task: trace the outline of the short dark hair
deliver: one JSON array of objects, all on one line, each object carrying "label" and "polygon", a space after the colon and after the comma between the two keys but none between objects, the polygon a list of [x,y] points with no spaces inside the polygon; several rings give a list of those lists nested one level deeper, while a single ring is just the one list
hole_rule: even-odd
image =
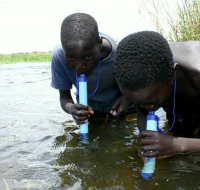
[{"label": "short dark hair", "polygon": [[169,81],[173,75],[173,56],[169,45],[166,39],[160,34],[156,32],[152,31],[143,31],[131,34],[122,39],[119,44],[115,56],[115,61],[114,66],[116,79],[119,85],[133,91],[146,88],[153,84],[158,82],[163,84]]},{"label": "short dark hair", "polygon": [[61,42],[63,47],[65,47],[65,44],[67,44],[67,42],[73,40],[73,41],[77,41],[81,40],[85,41],[91,45],[95,45],[95,44],[99,43],[99,35],[98,26],[96,21],[91,15],[84,13],[75,13],[66,17],[63,21],[61,27]]}]

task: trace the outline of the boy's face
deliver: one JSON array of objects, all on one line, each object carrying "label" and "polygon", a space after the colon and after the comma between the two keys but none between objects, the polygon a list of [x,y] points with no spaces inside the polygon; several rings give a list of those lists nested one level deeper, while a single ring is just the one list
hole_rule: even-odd
[{"label": "boy's face", "polygon": [[99,49],[99,44],[93,45],[90,44],[84,41],[69,41],[63,48],[65,53],[65,57],[68,65],[74,70],[80,74],[85,74],[90,72],[98,62],[98,54],[100,50]]},{"label": "boy's face", "polygon": [[155,111],[157,110],[165,104],[169,99],[172,93],[173,87],[173,83],[171,82],[166,83],[168,84],[163,84],[157,83],[146,88],[135,91],[132,91],[126,88],[121,87],[120,89],[125,97],[134,104],[143,108],[149,111]]}]

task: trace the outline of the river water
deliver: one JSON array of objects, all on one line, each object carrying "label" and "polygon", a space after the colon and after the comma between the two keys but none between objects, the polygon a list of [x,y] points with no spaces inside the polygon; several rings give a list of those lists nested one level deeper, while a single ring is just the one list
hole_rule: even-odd
[{"label": "river water", "polygon": [[[39,189],[48,190],[50,189],[61,190],[67,189],[76,190],[82,189],[87,190],[109,190],[114,189],[118,190],[147,189],[171,189],[183,190],[190,189],[200,189],[200,154],[196,153],[184,155],[179,155],[157,159],[155,172],[153,176],[150,180],[143,179],[140,175],[143,164],[137,155],[137,149],[139,145],[138,132],[136,125],[136,114],[130,115],[122,119],[113,119],[106,116],[100,116],[93,119],[89,125],[89,144],[83,144],[77,133],[78,127],[73,120],[71,116],[63,112],[59,104],[59,100],[58,91],[50,87],[51,76],[50,73],[50,63],[20,63],[9,65],[0,65],[0,105],[1,109],[0,113],[0,190],[41,190]],[[161,118],[161,125],[166,121]]]}]

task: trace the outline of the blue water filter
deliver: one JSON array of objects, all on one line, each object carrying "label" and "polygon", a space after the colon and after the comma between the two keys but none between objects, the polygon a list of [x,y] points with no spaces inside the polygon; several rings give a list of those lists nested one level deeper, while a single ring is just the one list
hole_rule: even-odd
[{"label": "blue water filter", "polygon": [[[154,158],[145,158],[146,160],[145,164],[144,162],[144,167],[142,168],[141,175],[144,179],[149,179],[153,176],[155,168],[156,158],[157,157],[152,157]],[[147,114],[147,119],[146,128],[147,130],[156,131],[157,131],[158,122],[158,118],[159,119],[157,115],[155,115],[155,112],[149,112],[148,116]]]},{"label": "blue water filter", "polygon": [[[88,104],[87,86],[87,76],[86,78],[85,74],[81,74],[79,78],[78,77],[79,87],[79,103],[87,106]],[[80,136],[83,137],[83,138],[88,136],[88,121],[87,123],[81,124],[80,127]]]}]

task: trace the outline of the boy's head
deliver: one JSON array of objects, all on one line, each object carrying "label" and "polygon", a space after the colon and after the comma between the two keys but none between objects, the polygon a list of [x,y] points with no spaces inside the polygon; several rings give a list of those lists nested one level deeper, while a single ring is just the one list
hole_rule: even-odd
[{"label": "boy's head", "polygon": [[89,45],[94,45],[97,43],[99,43],[99,35],[98,26],[96,21],[91,15],[84,13],[75,13],[66,17],[63,21],[61,27],[61,42],[64,47],[68,42],[72,40],[76,41],[83,40],[81,41],[86,41],[91,44]]},{"label": "boy's head", "polygon": [[75,13],[66,17],[63,21],[61,27],[61,41],[65,54],[66,60],[70,67],[80,73],[84,73],[89,71],[94,65],[97,61],[98,57],[98,52],[100,51],[101,41],[100,37],[99,36],[98,26],[96,21],[91,15],[84,13]]},{"label": "boy's head", "polygon": [[122,91],[128,98],[136,104],[144,105],[148,105],[148,110],[156,109],[166,102],[170,95],[173,82],[174,71],[173,58],[172,53],[167,41],[165,40],[163,36],[156,32],[150,31],[143,31],[141,32],[133,33],[122,39],[117,48],[115,58],[115,62],[114,66],[116,79]]}]

